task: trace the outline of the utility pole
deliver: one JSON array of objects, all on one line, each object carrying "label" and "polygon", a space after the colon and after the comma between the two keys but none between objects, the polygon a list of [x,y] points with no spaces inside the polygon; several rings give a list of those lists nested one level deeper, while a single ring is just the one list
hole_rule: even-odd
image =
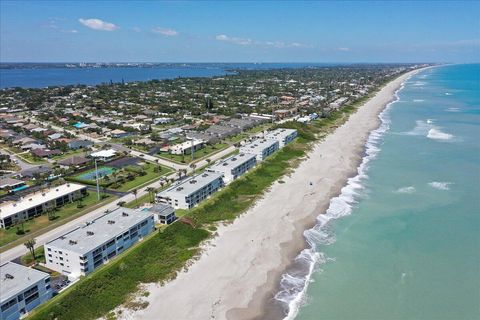
[{"label": "utility pole", "polygon": [[192,137],[191,142],[191,153],[192,163],[194,160],[194,141]]},{"label": "utility pole", "polygon": [[100,201],[100,197],[99,184],[98,173],[97,162],[97,158],[95,158],[95,168],[96,180],[97,196],[97,200]]}]

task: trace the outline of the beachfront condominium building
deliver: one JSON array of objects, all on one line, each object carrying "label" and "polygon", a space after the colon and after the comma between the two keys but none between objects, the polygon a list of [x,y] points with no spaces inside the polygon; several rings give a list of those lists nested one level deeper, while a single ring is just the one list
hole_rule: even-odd
[{"label": "beachfront condominium building", "polygon": [[297,136],[297,130],[293,129],[292,129],[279,128],[272,131],[268,132],[265,136],[266,139],[277,140],[279,143],[279,147],[282,148],[287,144],[294,140]]},{"label": "beachfront condominium building", "polygon": [[247,153],[240,153],[240,154],[229,157],[205,169],[210,172],[215,172],[223,174],[223,179],[225,183],[229,183],[245,173],[256,165],[256,155]]},{"label": "beachfront condominium building", "polygon": [[0,228],[7,228],[15,224],[32,218],[40,215],[48,211],[81,198],[85,196],[87,192],[86,186],[72,183],[69,183],[48,189],[44,189],[31,193],[19,198],[17,201],[7,201],[0,204]]},{"label": "beachfront condominium building", "polygon": [[203,200],[207,198],[223,186],[223,176],[221,173],[211,172],[204,172],[204,173],[188,178],[157,194],[156,198],[159,203],[167,204],[176,209],[190,209]]},{"label": "beachfront condominium building", "polygon": [[277,140],[265,139],[257,139],[240,147],[240,153],[254,154],[256,156],[257,162],[263,161],[267,157],[275,152],[279,149],[279,143]]},{"label": "beachfront condominium building", "polygon": [[10,262],[6,262],[0,266],[0,319],[5,320],[17,320],[42,303],[48,300],[52,297],[52,292],[50,284],[50,275],[35,269],[26,267],[16,263]]},{"label": "beachfront condominium building", "polygon": [[73,279],[86,275],[119,254],[150,233],[154,230],[154,219],[153,214],[146,211],[142,211],[125,208],[118,208],[92,221],[65,234],[45,244],[44,249],[46,262],[46,266],[51,269],[59,272]]}]

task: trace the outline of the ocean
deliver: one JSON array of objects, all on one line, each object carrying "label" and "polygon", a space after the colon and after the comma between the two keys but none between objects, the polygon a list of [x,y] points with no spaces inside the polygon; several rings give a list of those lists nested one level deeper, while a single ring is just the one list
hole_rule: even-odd
[{"label": "ocean", "polygon": [[207,63],[190,63],[188,64],[163,64],[146,67],[120,67],[98,68],[94,67],[82,68],[51,67],[47,64],[41,67],[17,68],[2,68],[0,63],[0,88],[20,87],[27,88],[41,88],[49,86],[81,85],[95,85],[103,83],[118,82],[145,81],[154,80],[173,79],[179,77],[206,77],[221,76],[231,73],[227,70],[237,69],[252,70],[279,68],[293,68],[327,66],[332,66],[337,64],[317,63]]},{"label": "ocean", "polygon": [[310,248],[305,249],[297,259],[311,272],[284,275],[281,284],[284,290],[276,295],[289,312],[287,319],[308,320],[402,320],[406,319],[431,320],[468,320],[480,319],[480,65],[450,65],[425,70],[411,77],[397,93],[397,100],[389,105],[380,116],[382,123],[379,129],[371,133],[362,164],[358,169],[358,176],[351,178],[339,197],[332,199],[327,213],[318,217],[316,226],[304,233]]}]

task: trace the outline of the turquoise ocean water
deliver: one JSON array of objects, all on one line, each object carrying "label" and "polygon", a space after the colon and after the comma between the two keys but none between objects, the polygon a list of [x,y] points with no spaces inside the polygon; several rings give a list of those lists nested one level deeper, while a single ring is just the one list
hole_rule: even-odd
[{"label": "turquoise ocean water", "polygon": [[[426,70],[410,78],[397,93],[398,100],[390,105],[382,115],[383,126],[371,135],[367,148],[367,154],[357,176],[352,178],[339,197],[332,201],[326,216],[319,217],[317,227],[304,233],[312,248],[304,250],[297,260],[312,268],[311,276],[299,271],[284,275],[282,282],[283,291],[276,296],[288,307],[289,319],[308,320],[392,319],[453,320],[480,319],[480,65],[451,65]],[[307,288],[303,291],[305,279],[309,279]]]}]

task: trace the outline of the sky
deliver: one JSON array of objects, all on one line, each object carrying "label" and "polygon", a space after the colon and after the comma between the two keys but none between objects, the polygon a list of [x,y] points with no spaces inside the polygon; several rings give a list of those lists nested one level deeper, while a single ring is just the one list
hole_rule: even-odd
[{"label": "sky", "polygon": [[250,1],[245,2],[133,1],[16,1],[0,0],[0,62],[480,62],[480,1],[424,2],[417,1],[353,2],[296,2]]}]

